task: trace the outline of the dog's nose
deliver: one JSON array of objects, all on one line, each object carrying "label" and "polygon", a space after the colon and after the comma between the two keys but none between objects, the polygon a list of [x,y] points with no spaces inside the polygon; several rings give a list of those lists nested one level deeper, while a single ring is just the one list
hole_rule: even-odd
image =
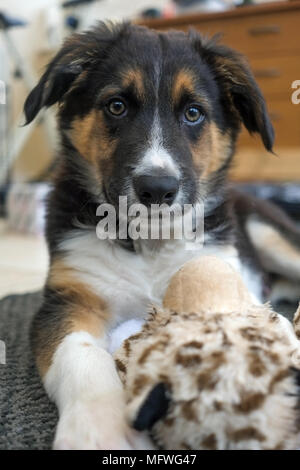
[{"label": "dog's nose", "polygon": [[169,176],[154,176],[142,175],[135,178],[133,184],[134,188],[138,196],[141,203],[147,206],[156,203],[160,204],[165,203],[171,205],[175,199],[179,189],[179,185],[178,181],[175,177]]}]

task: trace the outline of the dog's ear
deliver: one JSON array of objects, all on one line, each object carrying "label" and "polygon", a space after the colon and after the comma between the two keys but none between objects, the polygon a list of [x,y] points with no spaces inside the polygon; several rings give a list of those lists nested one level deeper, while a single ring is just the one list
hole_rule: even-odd
[{"label": "dog's ear", "polygon": [[194,43],[203,60],[208,64],[214,75],[219,87],[223,101],[230,111],[238,113],[238,117],[250,133],[256,133],[260,134],[263,144],[268,151],[272,151],[274,139],[274,132],[267,109],[264,98],[257,84],[246,59],[243,55],[235,51],[228,47],[218,44],[218,38],[213,38],[209,40],[194,35]]},{"label": "dog's ear", "polygon": [[47,67],[45,72],[38,83],[28,96],[24,105],[24,112],[26,119],[26,124],[30,123],[36,116],[43,107],[49,107],[61,100],[74,81],[82,72],[84,68],[84,57],[81,61],[80,58],[74,59],[75,54],[69,52],[69,47],[65,46],[60,51]]},{"label": "dog's ear", "polygon": [[57,66],[52,61],[38,83],[29,94],[24,105],[24,112],[26,120],[26,124],[29,124],[43,107],[49,107],[61,100],[63,96],[77,76],[82,72],[82,67],[79,65],[71,65],[73,64]]},{"label": "dog's ear", "polygon": [[150,430],[153,426],[158,420],[163,418],[167,413],[169,405],[170,400],[167,386],[163,383],[159,383],[154,386],[148,394],[140,407],[132,424],[133,428],[139,431]]},{"label": "dog's ear", "polygon": [[129,23],[121,23],[117,25],[107,22],[99,22],[94,28],[86,32],[75,34],[68,38],[60,50],[48,66],[45,72],[36,86],[31,92],[27,98],[24,105],[24,111],[26,119],[26,124],[30,123],[35,117],[42,107],[49,107],[62,100],[71,87],[79,85],[84,71],[101,61],[105,55],[106,49],[112,42],[116,41],[121,34],[125,33],[130,26]]}]

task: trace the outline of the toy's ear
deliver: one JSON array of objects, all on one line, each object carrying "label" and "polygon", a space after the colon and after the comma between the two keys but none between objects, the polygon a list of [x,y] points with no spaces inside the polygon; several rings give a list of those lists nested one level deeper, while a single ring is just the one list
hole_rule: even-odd
[{"label": "toy's ear", "polygon": [[230,113],[237,112],[240,119],[250,134],[255,133],[259,133],[265,147],[268,151],[272,151],[274,139],[274,132],[267,109],[265,101],[259,87],[256,82],[249,65],[244,56],[228,47],[218,44],[216,37],[209,40],[201,38],[197,33],[194,37],[196,48],[200,55],[209,66],[212,71],[219,86],[222,100]]},{"label": "toy's ear", "polygon": [[292,367],[290,368],[292,373],[294,377],[295,382],[298,388],[298,392],[299,398],[300,400],[300,370],[297,365],[297,367]]},{"label": "toy's ear", "polygon": [[132,425],[134,429],[139,431],[150,430],[157,421],[164,417],[167,413],[170,401],[168,390],[168,387],[163,383],[159,383],[153,387],[149,393],[138,411],[134,421]]}]

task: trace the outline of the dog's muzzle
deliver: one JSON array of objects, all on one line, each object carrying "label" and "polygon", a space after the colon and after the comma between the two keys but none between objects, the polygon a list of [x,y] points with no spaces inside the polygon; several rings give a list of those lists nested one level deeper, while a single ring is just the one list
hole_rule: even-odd
[{"label": "dog's muzzle", "polygon": [[141,203],[148,207],[152,204],[165,204],[172,205],[176,197],[179,190],[179,183],[176,177],[170,176],[157,176],[141,175],[134,178],[133,182],[133,186],[136,193]]}]

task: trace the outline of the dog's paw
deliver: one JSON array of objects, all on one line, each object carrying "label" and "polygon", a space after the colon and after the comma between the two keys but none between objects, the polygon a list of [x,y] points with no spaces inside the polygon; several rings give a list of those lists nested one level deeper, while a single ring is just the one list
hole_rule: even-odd
[{"label": "dog's paw", "polygon": [[125,450],[133,448],[127,437],[127,429],[124,417],[120,408],[117,409],[112,406],[108,406],[100,400],[87,402],[79,401],[67,407],[62,413],[58,423],[53,449],[99,449],[103,450],[106,449],[111,450],[120,449]]},{"label": "dog's paw", "polygon": [[129,428],[126,423],[124,413],[122,407],[115,407],[105,404],[100,400],[86,403],[82,402],[76,402],[63,411],[59,420],[53,447],[56,450],[120,450],[143,449],[152,449],[150,440],[146,437]]}]

